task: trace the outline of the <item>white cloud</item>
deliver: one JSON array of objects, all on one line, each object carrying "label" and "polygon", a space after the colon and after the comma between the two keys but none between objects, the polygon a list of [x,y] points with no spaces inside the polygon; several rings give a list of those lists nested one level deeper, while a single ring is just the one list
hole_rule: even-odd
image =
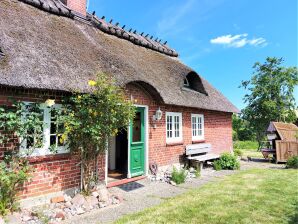
[{"label": "white cloud", "polygon": [[239,39],[247,36],[247,34],[243,34],[235,35],[233,36],[229,34],[230,35],[221,36],[214,39],[211,39],[210,42],[214,44],[231,44],[235,42],[239,41]]},{"label": "white cloud", "polygon": [[262,47],[267,45],[267,43],[266,39],[262,38],[263,37],[257,38],[248,39],[248,34],[246,33],[242,34],[232,35],[231,34],[220,36],[216,38],[210,40],[210,43],[215,44],[223,45],[229,47],[239,48],[243,47],[247,45],[256,46],[262,46]]},{"label": "white cloud", "polygon": [[264,46],[267,45],[266,39],[262,38],[255,38],[251,40],[250,39],[249,44],[250,44],[254,46],[259,46],[260,45]]}]

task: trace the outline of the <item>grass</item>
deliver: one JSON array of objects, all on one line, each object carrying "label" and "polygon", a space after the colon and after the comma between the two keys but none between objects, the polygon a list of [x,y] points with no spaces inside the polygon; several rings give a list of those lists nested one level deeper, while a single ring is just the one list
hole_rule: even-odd
[{"label": "grass", "polygon": [[297,170],[289,169],[255,169],[253,170],[243,171],[215,182],[206,185],[200,188],[195,189],[176,197],[168,199],[159,205],[145,210],[141,212],[125,216],[117,221],[118,224],[125,223],[222,223],[298,223],[298,188],[297,186],[298,174]]},{"label": "grass", "polygon": [[261,152],[254,149],[239,149],[241,150],[243,154],[242,157],[244,158],[248,157],[257,158],[264,158]]},{"label": "grass", "polygon": [[233,147],[236,149],[252,149],[257,150],[258,148],[258,143],[255,141],[234,141],[233,143]]},{"label": "grass", "polygon": [[257,150],[258,148],[258,143],[254,141],[234,141],[233,144],[234,149],[240,149],[243,153],[242,157],[247,158],[245,157],[259,158],[263,158],[263,156],[261,152]]}]

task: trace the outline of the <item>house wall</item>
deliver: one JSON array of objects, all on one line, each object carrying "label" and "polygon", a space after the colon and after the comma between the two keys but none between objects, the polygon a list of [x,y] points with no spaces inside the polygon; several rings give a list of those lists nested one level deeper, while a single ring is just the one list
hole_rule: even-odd
[{"label": "house wall", "polygon": [[[231,152],[232,148],[232,113],[206,110],[178,106],[174,106],[159,104],[140,86],[133,84],[129,84],[126,88],[127,96],[131,99],[133,99],[135,104],[146,105],[150,106],[149,107],[149,163],[156,162],[159,166],[163,166],[182,161],[186,145],[194,143],[198,143],[198,141],[194,142],[192,141],[191,122],[191,114],[204,114],[205,132],[205,140],[200,142],[212,143],[213,153]],[[182,112],[183,139],[182,142],[171,144],[166,144],[166,129],[165,112]],[[157,128],[154,128],[154,123],[152,122],[152,118],[159,106],[162,112],[163,110],[163,115],[161,120],[155,123]]]},{"label": "house wall", "polygon": [[[205,142],[211,143],[214,152],[219,153],[232,150],[232,113],[221,112],[176,106],[172,106],[160,104],[144,89],[140,86],[133,84],[129,84],[126,88],[126,94],[129,99],[133,99],[135,104],[147,105],[149,109],[149,163],[155,162],[160,166],[168,165],[181,161],[186,145],[193,143],[191,137],[191,113],[197,113],[204,114],[205,128]],[[67,154],[63,154],[39,157],[32,157],[30,160],[35,169],[32,180],[25,185],[20,191],[20,196],[23,198],[42,195],[80,186],[80,168],[78,156]],[[66,93],[61,92],[21,89],[4,87],[0,87],[0,105],[6,105],[10,104],[10,97],[21,101],[38,102],[43,102],[47,99],[54,99],[58,104]],[[172,145],[166,144],[165,111],[172,112],[181,112],[183,120],[183,141],[178,144]],[[101,155],[98,159],[99,165],[99,171],[100,179],[103,180],[105,176],[105,156]],[[163,112],[162,119],[156,123],[156,129],[153,124],[152,117],[159,106]],[[10,150],[11,144],[0,145],[0,160],[3,159],[4,151]]]},{"label": "house wall", "polygon": [[[20,189],[20,197],[23,198],[42,195],[54,192],[62,191],[71,188],[80,187],[80,161],[78,156],[67,154],[49,155],[47,156],[31,157],[29,162],[33,165],[34,169],[31,181],[27,183],[24,187]],[[0,105],[10,105],[12,98],[16,100],[31,102],[43,102],[48,99],[55,99],[56,104],[60,102],[65,93],[53,91],[46,91],[22,89],[0,87]],[[105,156],[103,155],[98,158],[99,170],[99,176],[102,181],[104,178]],[[4,151],[10,151],[13,143],[4,145],[0,145],[0,161],[4,156]]]}]

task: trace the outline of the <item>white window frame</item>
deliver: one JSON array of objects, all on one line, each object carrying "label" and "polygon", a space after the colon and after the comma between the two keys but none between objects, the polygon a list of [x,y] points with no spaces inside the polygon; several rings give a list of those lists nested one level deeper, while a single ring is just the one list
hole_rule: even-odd
[{"label": "white window frame", "polygon": [[[182,142],[183,138],[182,120],[182,113],[174,112],[166,112],[166,118],[165,116],[166,122],[166,143],[173,143]],[[173,124],[174,119],[178,116],[179,118],[179,126],[177,131],[177,129],[175,124]],[[171,117],[171,124],[168,124],[168,117]],[[179,135],[178,137],[175,137],[175,132],[178,131]],[[171,125],[171,130],[168,130],[168,125]],[[168,137],[168,132],[171,132],[171,137]]]},{"label": "white window frame", "polygon": [[[191,114],[191,125],[192,139],[193,141],[204,140],[204,115],[202,114]],[[201,119],[201,129],[199,126],[199,119]],[[201,131],[201,134],[198,133]],[[194,120],[195,118],[195,122],[194,124]]]},{"label": "white window frame", "polygon": [[[38,156],[54,155],[58,154],[67,153],[69,152],[69,148],[66,145],[62,146],[58,146],[55,150],[57,151],[50,150],[50,138],[51,132],[50,134],[51,128],[51,110],[52,108],[57,109],[62,108],[62,104],[56,104],[51,107],[51,108],[46,106],[45,104],[40,104],[41,111],[42,109],[43,111],[43,123],[44,121],[43,128],[43,146],[44,147],[32,149],[34,150],[28,155],[27,143],[25,139],[22,143],[20,147],[20,154],[24,156]],[[26,106],[32,102],[24,102]]]}]

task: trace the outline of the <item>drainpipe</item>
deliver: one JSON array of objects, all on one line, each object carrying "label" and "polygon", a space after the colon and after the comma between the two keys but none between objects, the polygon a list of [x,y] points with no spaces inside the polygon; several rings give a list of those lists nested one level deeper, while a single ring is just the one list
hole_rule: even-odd
[{"label": "drainpipe", "polygon": [[105,179],[104,181],[106,186],[108,183],[108,178],[107,180],[108,176],[108,154],[109,140],[106,141],[105,157]]},{"label": "drainpipe", "polygon": [[[80,162],[81,166],[81,179],[80,183],[81,181],[80,185],[80,189],[82,192],[83,188],[83,173],[84,169],[83,165],[83,161]],[[82,148],[81,151],[81,155],[82,157],[83,150]]]}]

